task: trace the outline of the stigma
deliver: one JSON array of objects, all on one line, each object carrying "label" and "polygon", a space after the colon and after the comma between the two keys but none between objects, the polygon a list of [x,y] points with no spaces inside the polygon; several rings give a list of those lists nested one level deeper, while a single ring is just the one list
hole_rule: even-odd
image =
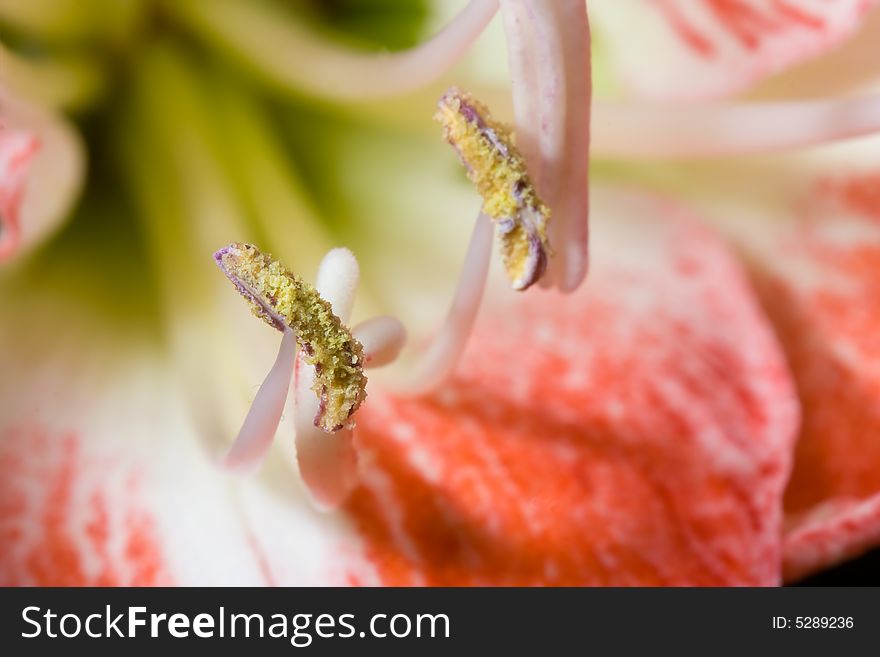
[{"label": "stigma", "polygon": [[494,221],[501,244],[502,261],[513,288],[517,290],[524,290],[539,280],[546,270],[550,251],[547,233],[550,210],[539,198],[527,170],[525,159],[516,149],[509,129],[492,118],[487,108],[468,94],[452,87],[440,99],[435,117],[443,126],[445,139],[456,149],[470,179],[476,186],[483,199],[483,212]]},{"label": "stigma", "polygon": [[313,424],[328,433],[352,426],[351,418],[366,397],[366,377],[363,371],[365,361],[364,348],[335,314],[330,303],[321,297],[316,289],[288,270],[270,255],[262,253],[254,245],[234,243],[213,254],[217,264],[251,306],[253,314],[281,332],[288,328],[292,330],[306,362],[314,367],[315,374],[312,389],[318,397],[319,405]]}]

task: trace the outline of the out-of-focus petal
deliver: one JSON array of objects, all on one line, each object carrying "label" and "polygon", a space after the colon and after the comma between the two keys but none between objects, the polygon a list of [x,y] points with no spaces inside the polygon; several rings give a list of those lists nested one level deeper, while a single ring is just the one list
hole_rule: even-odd
[{"label": "out-of-focus petal", "polygon": [[876,335],[880,309],[880,174],[871,173],[825,179],[813,186],[802,206],[799,221],[768,246],[773,257],[762,258],[758,278],[764,302],[782,341],[796,381],[803,408],[803,426],[796,449],[793,474],[784,498],[787,517],[786,576],[793,579],[848,558],[880,543],[880,443],[876,438],[880,429],[880,341]]},{"label": "out-of-focus petal", "polygon": [[147,13],[145,0],[28,0],[24,2],[17,0],[0,0],[0,20],[6,28],[29,39],[63,45],[105,43],[121,44],[129,37]]},{"label": "out-of-focus petal", "polygon": [[84,109],[100,98],[106,89],[105,71],[97,57],[78,53],[66,54],[47,59],[31,58],[11,50],[0,44],[0,84],[42,105],[54,108],[75,111]]},{"label": "out-of-focus petal", "polygon": [[63,119],[16,97],[0,86],[0,131],[31,135],[35,142],[35,151],[29,159],[25,170],[26,179],[20,182],[21,189],[16,193],[13,222],[4,226],[5,235],[0,235],[0,262],[6,261],[25,253],[46,239],[67,217],[83,183],[85,164],[84,150],[78,135]]},{"label": "out-of-focus petal", "polygon": [[0,514],[0,581],[4,585],[102,586],[123,585],[149,586],[174,583],[167,568],[154,519],[139,500],[141,481],[134,471],[119,472],[113,459],[108,457],[91,459],[84,454],[80,435],[73,431],[54,433],[37,424],[6,426],[0,435],[0,467],[4,475],[0,487],[3,497]]},{"label": "out-of-focus petal", "polygon": [[867,12],[877,4],[875,0],[672,0],[643,1],[639,0],[598,0],[589,3],[590,17],[599,39],[605,46],[623,86],[634,95],[656,99],[699,99],[723,96],[740,91],[765,78],[832,49],[855,33]]},{"label": "out-of-focus petal", "polygon": [[817,507],[812,513],[798,518],[787,532],[784,541],[784,553],[783,576],[786,581],[794,581],[830,565],[837,564],[861,554],[880,544],[880,495],[874,495],[862,501],[838,501]]},{"label": "out-of-focus petal", "polygon": [[324,517],[310,508],[288,466],[277,458],[268,463],[260,477],[241,480],[224,475],[204,448],[188,418],[179,386],[150,346],[131,337],[70,329],[61,340],[55,330],[52,343],[24,339],[6,323],[0,329],[3,364],[18,375],[0,380],[0,582],[4,585],[189,585],[344,584],[354,577],[370,582],[370,566],[359,561],[357,539],[341,520]]},{"label": "out-of-focus petal", "polygon": [[594,196],[597,239],[591,283],[573,297],[537,291],[485,312],[455,380],[431,398],[401,401],[372,388],[355,433],[363,482],[347,506],[367,544],[367,554],[385,584],[778,584],[780,577],[781,500],[797,418],[797,405],[782,356],[739,269],[721,244],[674,206],[658,198],[608,192]]},{"label": "out-of-focus petal", "polygon": [[20,239],[20,227],[19,218],[21,202],[23,198],[30,165],[40,145],[36,136],[28,132],[0,129],[0,259],[14,252],[18,247]]}]

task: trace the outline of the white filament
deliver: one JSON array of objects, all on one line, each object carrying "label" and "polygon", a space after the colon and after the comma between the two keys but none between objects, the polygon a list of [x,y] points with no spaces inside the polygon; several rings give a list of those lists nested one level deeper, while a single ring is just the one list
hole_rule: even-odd
[{"label": "white filament", "polygon": [[395,391],[403,395],[421,395],[437,388],[452,374],[467,344],[481,304],[488,275],[492,246],[492,227],[490,219],[481,212],[476,220],[465,260],[453,298],[443,325],[431,344],[419,357],[413,367],[393,384]]},{"label": "white filament", "polygon": [[273,366],[261,386],[250,408],[239,433],[228,452],[220,463],[231,471],[246,473],[254,471],[263,460],[271,445],[279,425],[290,386],[296,351],[296,343],[293,331],[288,328],[283,333],[279,353]]},{"label": "white filament", "polygon": [[408,51],[370,56],[343,49],[317,35],[311,30],[286,19],[282,13],[271,10],[270,6],[248,0],[192,0],[192,2],[166,2],[169,10],[211,39],[234,51],[244,61],[276,85],[324,98],[342,100],[368,100],[403,94],[424,86],[444,73],[457,62],[493,17],[499,0],[472,0],[439,34]]}]

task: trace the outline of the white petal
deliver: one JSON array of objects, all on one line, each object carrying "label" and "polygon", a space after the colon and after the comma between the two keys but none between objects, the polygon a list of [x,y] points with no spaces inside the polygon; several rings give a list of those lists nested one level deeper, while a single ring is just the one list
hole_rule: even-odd
[{"label": "white petal", "polygon": [[854,34],[860,26],[867,11],[877,4],[874,0],[773,0],[658,0],[651,2],[636,0],[597,0],[589,3],[590,16],[601,42],[606,45],[623,86],[638,97],[658,99],[702,99],[723,96],[746,89],[754,83],[828,51]]}]

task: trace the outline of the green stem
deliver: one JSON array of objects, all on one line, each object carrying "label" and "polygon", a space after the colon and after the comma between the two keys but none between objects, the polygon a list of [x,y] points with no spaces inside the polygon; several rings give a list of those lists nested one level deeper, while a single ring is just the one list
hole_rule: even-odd
[{"label": "green stem", "polygon": [[74,54],[49,58],[33,59],[17,54],[0,45],[0,80],[17,93],[42,105],[75,112],[88,109],[101,99],[106,89],[106,73],[96,58],[86,55]]},{"label": "green stem", "polygon": [[146,0],[0,0],[0,23],[31,38],[46,42],[67,44],[89,42],[124,44],[143,14]]}]

